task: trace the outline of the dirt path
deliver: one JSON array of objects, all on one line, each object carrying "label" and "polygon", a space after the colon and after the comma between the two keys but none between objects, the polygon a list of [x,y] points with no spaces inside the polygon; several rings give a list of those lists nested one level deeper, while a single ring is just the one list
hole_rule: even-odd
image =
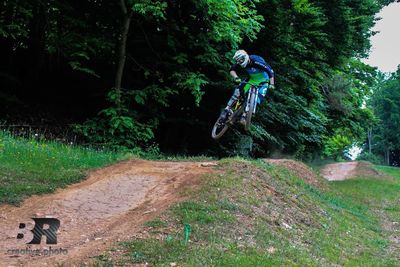
[{"label": "dirt path", "polygon": [[[100,254],[116,241],[129,239],[141,226],[144,222],[158,215],[172,204],[185,199],[180,192],[185,189],[194,187],[199,184],[201,175],[213,171],[208,165],[194,162],[154,162],[138,160],[130,160],[102,169],[95,171],[84,181],[52,194],[43,196],[34,196],[24,201],[20,207],[5,205],[0,206],[0,266],[52,266],[56,263],[70,265],[86,262],[92,257]],[[50,217],[59,219],[61,224],[58,232],[56,245],[46,245],[44,236],[40,245],[33,245],[29,248],[26,243],[32,239],[32,234],[26,230],[23,239],[17,239],[19,223],[26,223],[26,229],[33,229],[32,217],[40,218]],[[42,255],[18,255],[11,253],[9,249],[51,249],[58,249],[68,250],[67,254],[46,256]]]},{"label": "dirt path", "polygon": [[359,162],[354,161],[356,162],[348,162],[329,164],[325,166],[324,167],[320,172],[322,176],[326,179],[330,181],[338,181],[347,179],[356,175],[356,170],[358,166]]}]

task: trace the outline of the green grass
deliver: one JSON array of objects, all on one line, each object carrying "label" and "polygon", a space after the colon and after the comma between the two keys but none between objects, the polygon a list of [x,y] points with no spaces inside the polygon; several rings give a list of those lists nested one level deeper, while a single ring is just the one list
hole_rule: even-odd
[{"label": "green grass", "polygon": [[145,225],[146,226],[154,228],[154,229],[167,226],[167,223],[157,218],[157,219],[150,221],[146,222]]},{"label": "green grass", "polygon": [[56,189],[81,180],[86,175],[88,170],[110,164],[122,158],[121,154],[110,152],[101,151],[63,144],[56,142],[46,142],[33,139],[35,138],[27,139],[14,137],[1,131],[0,136],[0,203],[17,204],[21,202],[24,198],[33,194],[40,194],[52,192]]},{"label": "green grass", "polygon": [[377,169],[379,169],[378,170],[386,173],[397,179],[400,179],[400,168],[396,167],[382,166],[379,165],[374,167]]},{"label": "green grass", "polygon": [[0,203],[19,204],[25,198],[34,194],[39,194],[50,193],[59,188],[79,181],[87,175],[88,170],[108,165],[120,160],[130,158],[137,158],[153,160],[184,161],[189,161],[212,160],[212,158],[204,156],[191,157],[163,155],[157,151],[143,152],[134,154],[103,151],[51,141],[38,140],[33,136],[30,138],[21,138],[13,136],[5,132],[0,132]]},{"label": "green grass", "polygon": [[[310,185],[283,168],[274,166],[261,161],[251,161],[236,158],[219,160],[220,173],[206,175],[203,186],[190,193],[191,199],[174,206],[160,217],[146,223],[150,237],[146,239],[137,239],[122,243],[127,255],[123,259],[109,262],[107,255],[98,258],[97,266],[127,265],[146,262],[153,266],[170,266],[171,262],[182,266],[367,266],[400,266],[398,251],[389,238],[396,233],[385,227],[385,223],[400,222],[400,209],[398,203],[400,192],[400,169],[382,166],[375,166],[379,170],[390,175],[395,179],[375,179],[363,177],[339,182],[325,183],[319,188]],[[86,175],[88,170],[110,164],[123,158],[121,154],[84,148],[53,142],[45,142],[32,139],[16,138],[0,132],[0,203],[16,204],[29,195],[47,193],[80,180]],[[168,158],[160,156],[161,160],[200,160],[210,159],[205,157],[196,158],[178,157]],[[184,231],[185,225],[190,225],[191,232]],[[185,232],[189,237],[189,242],[185,243]]]},{"label": "green grass", "polygon": [[385,166],[375,166],[375,168],[393,177],[395,179],[376,179],[366,178],[354,179],[333,183],[333,189],[340,193],[347,201],[364,209],[366,216],[364,220],[363,225],[370,228],[375,232],[380,234],[369,241],[370,246],[379,250],[383,251],[375,256],[382,258],[381,266],[400,266],[398,255],[399,251],[394,244],[390,242],[390,236],[396,236],[397,234],[394,229],[390,226],[393,222],[400,222],[400,210],[399,206],[400,186],[400,168],[389,167]]},{"label": "green grass", "polygon": [[[121,244],[127,252],[123,260],[113,262],[101,261],[105,264],[121,264],[148,263],[152,266],[170,266],[171,262],[183,266],[399,266],[400,264],[389,238],[391,234],[383,225],[382,214],[376,213],[377,209],[386,208],[384,215],[394,221],[400,221],[397,199],[399,195],[400,180],[382,180],[358,179],[325,184],[320,188],[313,187],[284,169],[267,164],[262,161],[248,161],[236,158],[221,160],[218,165],[223,174],[213,174],[206,176],[204,186],[191,194],[191,199],[176,205],[163,215],[163,220],[158,219],[147,224],[150,233],[155,233],[148,238],[132,240]],[[184,244],[184,225],[191,225],[190,243]],[[400,170],[390,169],[394,176],[400,177]]]}]

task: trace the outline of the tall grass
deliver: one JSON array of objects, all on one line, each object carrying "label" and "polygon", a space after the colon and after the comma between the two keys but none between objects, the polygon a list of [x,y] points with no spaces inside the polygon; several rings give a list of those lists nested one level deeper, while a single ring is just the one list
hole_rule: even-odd
[{"label": "tall grass", "polygon": [[34,136],[28,139],[13,136],[5,132],[0,132],[0,203],[18,204],[25,197],[34,194],[49,193],[56,189],[78,181],[84,177],[89,169],[100,167],[116,161],[122,158],[121,154],[108,151],[103,151],[86,148],[50,141],[35,140]]}]

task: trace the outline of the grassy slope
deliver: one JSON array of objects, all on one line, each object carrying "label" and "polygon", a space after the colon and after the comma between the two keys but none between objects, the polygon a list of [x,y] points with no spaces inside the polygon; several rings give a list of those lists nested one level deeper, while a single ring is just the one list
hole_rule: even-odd
[{"label": "grassy slope", "polygon": [[23,198],[30,195],[53,192],[56,188],[65,186],[72,183],[76,182],[85,177],[87,170],[109,164],[121,158],[119,154],[104,152],[100,152],[88,149],[66,145],[55,142],[43,142],[32,139],[15,138],[5,133],[0,133],[0,203],[18,204]]},{"label": "grassy slope", "polygon": [[[172,263],[182,266],[279,266],[283,265],[298,266],[400,266],[400,261],[395,247],[389,240],[392,232],[384,226],[384,221],[400,221],[398,203],[400,179],[392,180],[381,180],[361,179],[325,184],[320,188],[312,187],[282,168],[269,165],[261,161],[229,160],[220,161],[221,174],[207,176],[205,185],[197,192],[189,192],[192,197],[190,201],[179,204],[155,220],[147,223],[147,228],[140,238],[122,244],[124,256],[115,256],[116,260],[109,260],[113,255],[112,251],[98,259],[98,265],[144,263],[159,266],[168,266]],[[184,224],[191,226],[190,240],[187,244],[184,240]],[[400,178],[400,171],[396,169],[388,169],[394,175]]]},{"label": "grassy slope", "polygon": [[[208,176],[204,185],[198,192],[187,192],[195,197],[174,207],[159,218],[147,223],[148,232],[141,238],[123,244],[126,255],[113,263],[148,263],[170,266],[171,262],[189,266],[208,265],[230,266],[234,265],[249,266],[291,265],[310,266],[331,266],[336,264],[350,266],[400,266],[399,247],[393,240],[400,217],[399,199],[400,191],[400,168],[376,167],[396,178],[392,180],[357,179],[327,184],[320,188],[312,187],[282,168],[272,166],[260,161],[245,161],[238,159],[230,159],[219,162],[221,173]],[[104,166],[120,159],[121,155],[84,149],[52,142],[48,143],[31,140],[14,138],[0,133],[0,203],[17,203],[27,195],[51,192],[57,188],[75,182],[84,177],[88,169]],[[191,226],[190,241],[185,244],[183,230],[185,224]],[[106,260],[99,260],[100,265],[106,264]]]}]

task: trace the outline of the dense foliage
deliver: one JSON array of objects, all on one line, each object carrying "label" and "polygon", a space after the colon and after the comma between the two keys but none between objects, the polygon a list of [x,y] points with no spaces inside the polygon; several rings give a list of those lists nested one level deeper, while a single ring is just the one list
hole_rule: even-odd
[{"label": "dense foliage", "polygon": [[[3,63],[0,70],[0,92],[1,112],[8,121],[24,121],[29,116],[48,120],[52,117],[52,122],[74,124],[74,129],[90,143],[122,148],[160,149],[165,152],[198,154],[205,153],[216,155],[245,154],[264,156],[274,153],[290,153],[303,158],[322,154],[331,157],[338,157],[355,142],[363,140],[373,113],[362,107],[363,100],[369,93],[368,80],[374,71],[355,59],[366,55],[370,47],[369,42],[375,14],[391,1],[362,0],[358,1],[270,0],[116,0],[112,1],[96,0],[74,1],[46,0],[40,1],[4,0],[0,13],[0,44]],[[219,144],[210,139],[210,129],[232,91],[233,85],[228,74],[233,52],[239,48],[263,56],[275,70],[277,89],[268,93],[267,102],[260,109],[249,134],[238,129],[227,134]]]},{"label": "dense foliage", "polygon": [[397,71],[388,77],[381,76],[374,89],[373,93],[369,99],[368,104],[371,108],[376,116],[376,118],[369,126],[369,133],[367,142],[365,146],[364,152],[361,156],[361,158],[378,162],[383,162],[391,165],[400,166],[400,136],[398,132],[400,128],[400,64]]}]

